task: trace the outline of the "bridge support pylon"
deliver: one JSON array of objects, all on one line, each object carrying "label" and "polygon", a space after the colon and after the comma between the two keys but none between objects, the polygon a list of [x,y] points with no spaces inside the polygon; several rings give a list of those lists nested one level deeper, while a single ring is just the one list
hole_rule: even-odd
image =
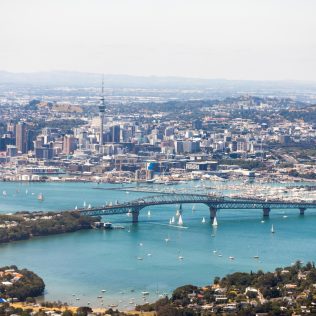
[{"label": "bridge support pylon", "polygon": [[213,206],[211,206],[209,207],[210,213],[210,223],[213,224],[214,220],[216,217],[217,212],[217,208]]},{"label": "bridge support pylon", "polygon": [[305,213],[306,208],[301,207],[300,209],[299,207],[300,215],[304,215]]},{"label": "bridge support pylon", "polygon": [[269,214],[271,210],[269,207],[264,207],[263,210],[263,217],[269,217]]},{"label": "bridge support pylon", "polygon": [[139,214],[139,210],[133,210],[132,213],[132,222],[134,223],[138,223]]}]

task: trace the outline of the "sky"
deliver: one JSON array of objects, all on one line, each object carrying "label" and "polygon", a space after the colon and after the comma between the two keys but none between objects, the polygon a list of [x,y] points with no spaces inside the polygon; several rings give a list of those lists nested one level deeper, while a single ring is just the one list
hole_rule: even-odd
[{"label": "sky", "polygon": [[316,81],[316,0],[311,0],[0,0],[0,70],[15,72],[30,72],[63,70],[110,74],[122,74],[152,76],[175,76],[184,77],[245,80],[299,80]]}]

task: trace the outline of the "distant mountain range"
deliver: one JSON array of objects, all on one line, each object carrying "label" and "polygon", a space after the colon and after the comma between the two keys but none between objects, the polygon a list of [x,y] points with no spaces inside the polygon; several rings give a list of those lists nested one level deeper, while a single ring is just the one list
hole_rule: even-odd
[{"label": "distant mountain range", "polygon": [[[166,88],[177,89],[209,89],[213,90],[254,91],[262,91],[264,90],[279,91],[311,90],[316,91],[316,82],[288,81],[261,81],[213,79],[181,78],[183,77],[132,76],[128,75],[104,75],[104,84],[106,88],[143,88],[162,89]],[[65,71],[38,72],[30,73],[13,73],[4,71],[0,71],[0,84],[17,85],[35,85],[48,86],[101,87],[102,74]]]}]

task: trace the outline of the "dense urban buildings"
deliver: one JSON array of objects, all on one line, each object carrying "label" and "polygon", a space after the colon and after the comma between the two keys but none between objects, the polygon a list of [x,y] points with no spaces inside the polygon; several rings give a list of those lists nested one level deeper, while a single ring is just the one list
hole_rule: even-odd
[{"label": "dense urban buildings", "polygon": [[[315,142],[316,138],[315,119],[316,110],[312,103],[281,97],[260,97],[244,95],[216,100],[166,100],[162,102],[146,101],[112,101],[97,90],[85,96],[78,90],[74,89],[71,95],[42,95],[37,99],[17,91],[15,96],[3,90],[0,107],[0,146],[1,178],[7,180],[57,180],[64,181],[65,179],[113,182],[148,181],[175,181],[188,178],[257,176],[266,175],[282,177],[302,177],[308,180],[315,178]],[[53,178],[47,178],[45,168],[54,167],[58,171]],[[36,168],[43,170],[40,174],[35,173]]]}]

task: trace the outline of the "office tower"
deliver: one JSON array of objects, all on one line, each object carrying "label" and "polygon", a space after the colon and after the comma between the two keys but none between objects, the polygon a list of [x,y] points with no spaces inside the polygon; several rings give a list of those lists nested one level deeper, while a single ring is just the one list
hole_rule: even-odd
[{"label": "office tower", "polygon": [[105,107],[104,90],[104,80],[102,80],[102,94],[99,107],[100,126],[100,136],[99,140],[100,150],[100,152],[102,147],[100,147],[104,144],[103,137],[103,131],[104,117]]},{"label": "office tower", "polygon": [[63,153],[69,155],[67,154],[72,154],[77,147],[77,145],[76,138],[75,138],[71,135],[65,135],[63,141]]},{"label": "office tower", "polygon": [[17,151],[23,154],[27,152],[27,133],[26,124],[23,122],[19,122],[16,126],[16,143]]},{"label": "office tower", "polygon": [[14,136],[15,134],[15,124],[11,121],[7,123],[7,132],[12,133],[10,134]]},{"label": "office tower", "polygon": [[120,126],[118,125],[114,125],[112,128],[112,142],[115,143],[119,143],[120,141]]}]

